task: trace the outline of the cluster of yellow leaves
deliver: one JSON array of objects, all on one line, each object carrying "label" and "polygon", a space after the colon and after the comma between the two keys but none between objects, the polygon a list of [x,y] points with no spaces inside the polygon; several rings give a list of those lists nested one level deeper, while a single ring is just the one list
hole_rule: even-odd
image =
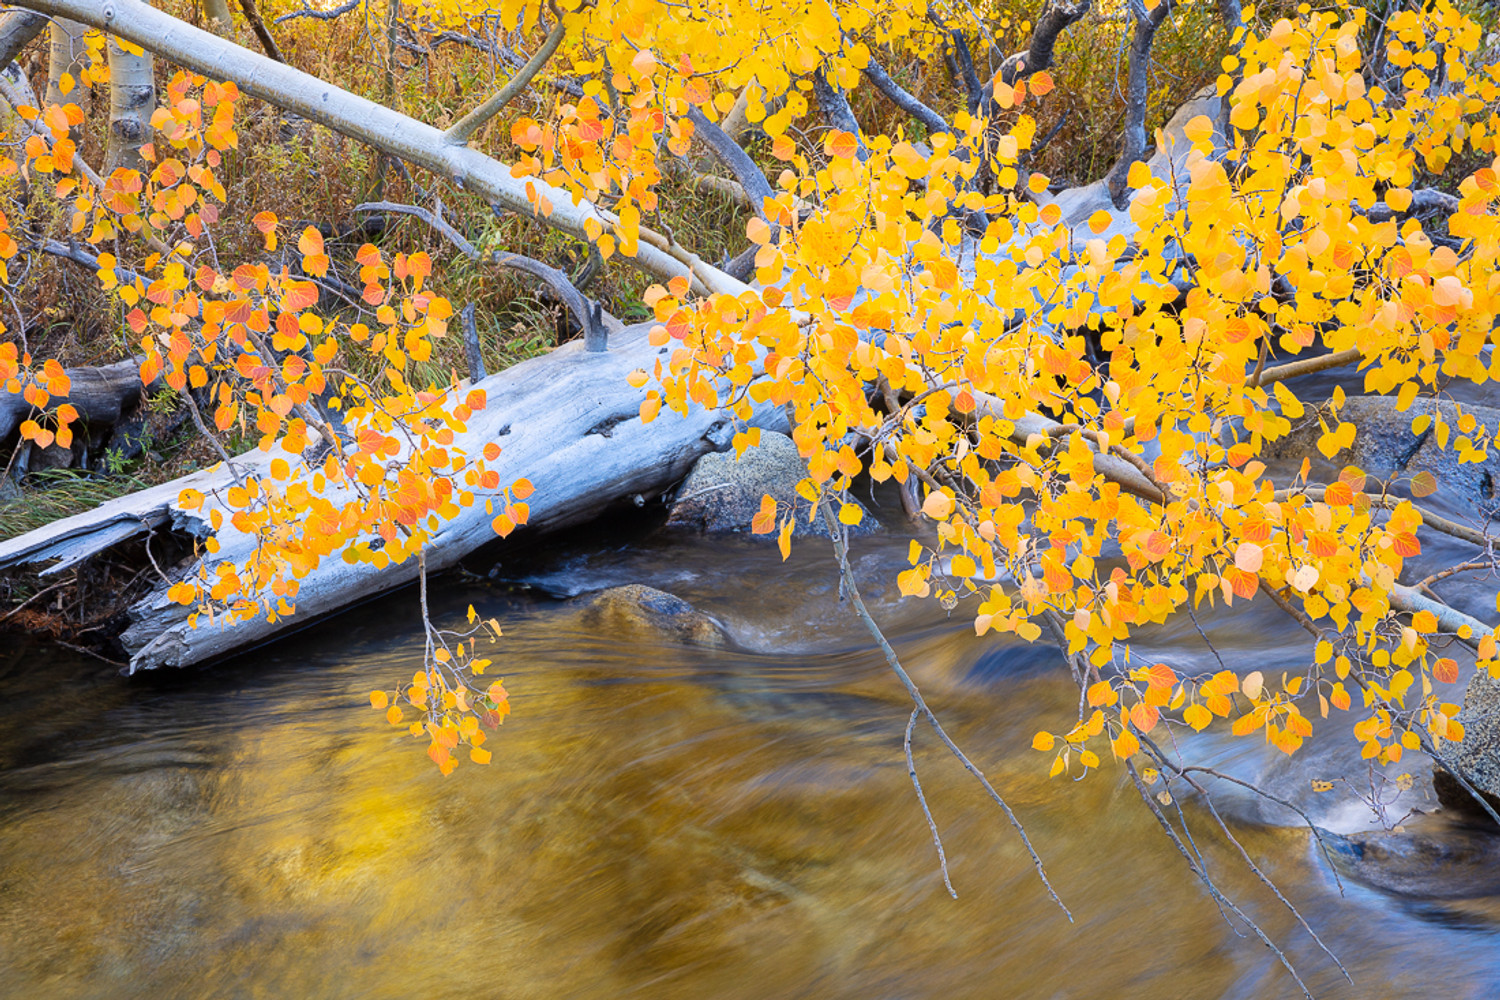
[{"label": "cluster of yellow leaves", "polygon": [[[450,303],[427,287],[433,263],[426,253],[387,255],[368,243],[354,254],[362,294],[358,317],[331,318],[318,310],[320,281],[332,264],[320,233],[310,226],[295,236],[301,273],[262,261],[221,269],[210,238],[226,193],[215,175],[223,151],[236,147],[234,86],[178,72],[152,119],[158,141],[143,150],[149,171],[118,169],[98,191],[77,168],[70,128],[83,120],[77,105],[20,110],[42,120],[49,133],[30,136],[24,150],[34,175],[56,177],[55,195],[72,207],[71,229],[81,243],[95,245],[133,233],[168,248],[127,269],[110,253],[98,253],[98,279],[122,303],[147,386],[164,381],[205,431],[251,438],[266,459],[231,463],[234,483],[210,494],[183,489],[176,506],[206,522],[213,532],[201,543],[210,554],[221,552],[227,528],[237,533],[235,557],[199,562],[196,577],[174,581],[167,598],[190,609],[191,623],[275,619],[294,612],[301,580],[330,555],[380,568],[409,561],[459,512],[482,500],[499,536],[528,523],[533,485],[525,478],[504,485],[494,467],[501,448],[491,442],[475,455],[454,443],[486,401],[484,391],[465,387],[454,372],[442,383],[416,381],[453,314]],[[459,637],[430,628],[425,667],[402,697],[428,712],[436,764],[447,774],[458,742],[467,743],[476,762],[489,760],[476,726],[495,724],[509,709],[503,687],[472,688],[469,679],[489,664],[475,654],[475,631],[500,631],[492,620]],[[74,407],[52,404],[70,390],[68,375],[54,359],[38,363],[8,343],[0,346],[0,384],[34,408],[20,432],[40,447],[71,444]],[[281,226],[272,212],[254,216],[269,255],[279,247]],[[0,217],[0,259],[18,252]],[[351,363],[353,351],[368,355],[379,375],[360,377],[372,365]]]},{"label": "cluster of yellow leaves", "polygon": [[[1101,211],[1077,227],[1062,224],[1061,209],[1013,195],[1036,126],[1021,112],[1003,129],[962,115],[923,152],[899,136],[826,134],[820,149],[789,156],[766,222],[749,223],[762,291],[688,302],[685,288],[656,289],[654,342],[665,345],[643,413],[723,404],[744,417],[753,401],[788,405],[808,472],[805,500],[843,504],[854,475],[920,482],[923,512],[937,524],[933,545],[913,544],[902,593],[977,600],[976,627],[1038,639],[1045,615],[1059,617],[1070,649],[1098,668],[1113,662],[1134,631],[1203,602],[1246,600],[1269,587],[1350,646],[1333,678],[1317,663],[1273,692],[1258,678],[1219,677],[1123,695],[1117,721],[1098,708],[1064,739],[1063,769],[1091,737],[1106,736],[1127,757],[1164,708],[1195,729],[1229,713],[1236,690],[1250,705],[1232,725],[1292,753],[1312,731],[1300,699],[1347,708],[1351,663],[1368,703],[1390,714],[1393,727],[1362,734],[1368,755],[1395,760],[1418,727],[1437,741],[1462,732],[1431,685],[1457,680],[1453,660],[1432,659],[1428,641],[1442,630],[1431,616],[1399,620],[1388,599],[1406,561],[1420,552],[1421,511],[1353,467],[1328,484],[1309,482],[1309,467],[1279,483],[1256,455],[1309,415],[1286,382],[1259,383],[1266,356],[1358,349],[1368,392],[1395,392],[1403,409],[1437,396],[1445,379],[1500,379],[1500,268],[1500,163],[1461,179],[1448,242],[1434,242],[1416,218],[1404,217],[1420,167],[1439,172],[1460,151],[1495,155],[1500,126],[1500,66],[1478,62],[1479,28],[1445,0],[1393,19],[1379,83],[1364,80],[1359,40],[1367,13],[1352,5],[1242,31],[1219,90],[1230,104],[1227,143],[1207,116],[1189,122],[1183,177],[1163,178],[1136,164],[1128,217]],[[1468,414],[1436,440],[1468,461],[1483,460],[1495,433]],[[1343,395],[1336,393],[1318,446],[1331,457],[1359,430],[1337,418]],[[972,182],[986,158],[1001,193],[983,195]],[[754,530],[774,531],[779,511],[768,502]],[[895,414],[875,409],[888,390],[903,401]],[[1493,640],[1479,660],[1494,665]],[[1103,347],[1092,357],[1085,330]],[[1418,433],[1435,420],[1418,412]]]},{"label": "cluster of yellow leaves", "polygon": [[[442,631],[428,627],[428,650],[423,669],[415,671],[409,684],[392,692],[380,690],[370,692],[371,707],[382,711],[392,727],[404,727],[414,738],[428,737],[428,755],[446,777],[458,764],[454,755],[460,745],[469,746],[468,758],[476,764],[489,764],[493,754],[482,747],[487,740],[486,732],[498,728],[510,712],[509,695],[499,678],[489,683],[478,681],[492,662],[477,655],[479,636],[498,640],[503,632],[494,618],[481,621],[472,605],[468,610],[468,629],[460,632]],[[416,710],[418,716],[408,723],[402,702]]]}]

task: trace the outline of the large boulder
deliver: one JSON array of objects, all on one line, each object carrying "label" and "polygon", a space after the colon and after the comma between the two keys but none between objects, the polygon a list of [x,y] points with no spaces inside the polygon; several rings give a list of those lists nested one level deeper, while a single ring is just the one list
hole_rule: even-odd
[{"label": "large boulder", "polygon": [[[1445,748],[1465,777],[1496,811],[1500,813],[1500,683],[1490,677],[1486,671],[1480,670],[1470,680],[1458,719],[1464,726],[1464,738],[1459,744],[1445,744]],[[1480,821],[1493,823],[1492,819],[1455,777],[1441,770],[1434,770],[1434,785],[1440,800],[1446,807]]]},{"label": "large boulder", "polygon": [[[1391,396],[1349,397],[1339,411],[1339,420],[1356,425],[1358,431],[1351,447],[1335,453],[1330,460],[1336,466],[1353,464],[1370,475],[1381,479],[1409,477],[1419,472],[1430,472],[1437,480],[1443,501],[1473,510],[1483,515],[1500,511],[1500,456],[1493,451],[1485,462],[1461,464],[1453,442],[1460,436],[1458,408],[1451,402],[1426,400],[1404,412],[1398,411],[1396,398]],[[1317,442],[1322,433],[1318,418],[1328,416],[1326,403],[1321,410],[1309,409],[1288,436],[1267,446],[1264,457],[1297,460],[1309,455],[1318,460]],[[1412,420],[1421,413],[1434,414],[1434,406],[1450,429],[1447,448],[1441,448],[1431,425],[1421,436],[1411,433]],[[1493,432],[1500,428],[1500,408],[1465,404],[1462,411]]]},{"label": "large boulder", "polygon": [[[712,533],[748,533],[765,494],[776,499],[782,512],[789,507],[798,511],[793,535],[827,535],[821,518],[810,524],[806,515],[809,504],[798,496],[795,489],[808,473],[792,439],[780,433],[762,432],[760,444],[746,449],[738,459],[733,451],[706,454],[698,460],[680,488],[667,522],[668,527]],[[873,516],[866,511],[860,524],[849,529],[852,534],[865,534],[877,529]]]},{"label": "large boulder", "polygon": [[678,642],[710,646],[725,645],[726,635],[721,625],[710,616],[697,610],[689,603],[674,595],[645,585],[629,584],[581,596],[576,600],[583,605],[582,620],[587,627],[609,635],[627,634],[657,636]]}]

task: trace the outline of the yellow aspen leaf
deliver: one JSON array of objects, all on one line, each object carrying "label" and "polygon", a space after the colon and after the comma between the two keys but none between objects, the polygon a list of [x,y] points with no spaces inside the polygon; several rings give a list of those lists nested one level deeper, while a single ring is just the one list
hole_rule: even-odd
[{"label": "yellow aspen leaf", "polygon": [[491,763],[492,755],[490,751],[477,747],[471,747],[469,755],[472,763],[484,765]]},{"label": "yellow aspen leaf", "polygon": [[403,713],[400,707],[394,704],[389,706],[386,712],[386,718],[389,724],[393,726],[400,726],[403,722]]},{"label": "yellow aspen leaf", "polygon": [[1100,681],[1091,685],[1087,691],[1087,700],[1089,705],[1094,707],[1114,705],[1118,699],[1118,695],[1109,681]]},{"label": "yellow aspen leaf", "polygon": [[372,707],[378,710],[386,708],[389,704],[389,698],[385,691],[378,690],[370,692],[369,697]]},{"label": "yellow aspen leaf", "polygon": [[1044,752],[1052,750],[1055,744],[1055,737],[1050,733],[1043,731],[1036,733],[1033,739],[1032,744],[1033,749]]},{"label": "yellow aspen leaf", "polygon": [[1201,731],[1209,725],[1213,717],[1212,713],[1202,704],[1194,703],[1183,710],[1183,721],[1187,722],[1195,731]]},{"label": "yellow aspen leaf", "polygon": [[[841,507],[837,518],[841,523],[851,526],[857,525],[861,522],[863,515],[862,508],[856,503],[844,503]],[[973,575],[971,574],[957,574],[961,575]]]},{"label": "yellow aspen leaf", "polygon": [[923,514],[934,520],[944,520],[952,514],[955,505],[952,497],[943,492],[935,491],[930,493],[924,501],[922,508]]}]

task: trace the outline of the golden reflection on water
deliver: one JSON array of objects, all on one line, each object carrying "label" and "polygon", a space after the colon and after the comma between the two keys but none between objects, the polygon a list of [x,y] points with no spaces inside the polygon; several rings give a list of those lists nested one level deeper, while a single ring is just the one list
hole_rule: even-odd
[{"label": "golden reflection on water", "polygon": [[[918,765],[947,849],[959,900],[946,897],[901,753],[907,706],[831,595],[823,562],[780,563],[749,551],[724,552],[685,543],[632,563],[633,570],[724,616],[734,634],[788,638],[788,606],[807,606],[801,654],[673,646],[649,635],[592,635],[575,605],[479,589],[448,595],[453,613],[471,601],[507,625],[499,656],[516,712],[494,739],[495,764],[439,777],[420,745],[386,727],[364,694],[409,669],[417,648],[406,597],[400,594],[214,671],[120,680],[65,652],[30,643],[0,653],[0,995],[22,997],[1273,997],[1295,995],[1266,949],[1230,930],[1114,769],[1077,783],[1050,781],[1029,736],[1073,708],[1068,685],[1043,672],[974,671],[983,650],[963,621],[945,623],[928,608],[900,618],[904,652],[954,733],[1018,809],[1078,923],[1070,925],[1043,893],[1004,818],[926,732],[918,735]],[[1320,997],[1484,996],[1500,966],[1500,942],[1489,925],[1434,918],[1355,887],[1341,900],[1300,830],[1236,828],[1356,975],[1349,988],[1188,807],[1221,883],[1282,943]],[[724,598],[728,579],[752,593],[778,588],[759,602]]]}]

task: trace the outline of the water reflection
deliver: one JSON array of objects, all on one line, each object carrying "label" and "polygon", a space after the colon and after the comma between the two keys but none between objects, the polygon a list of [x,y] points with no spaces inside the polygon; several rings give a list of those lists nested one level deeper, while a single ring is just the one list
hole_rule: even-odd
[{"label": "water reflection", "polygon": [[[737,644],[714,650],[588,630],[576,605],[524,590],[447,584],[444,613],[459,616],[467,603],[502,620],[507,634],[497,657],[516,711],[491,744],[496,763],[439,777],[419,744],[385,726],[364,694],[410,672],[419,643],[407,594],[388,598],[219,668],[119,679],[103,665],[39,643],[16,642],[0,656],[0,995],[36,997],[1262,997],[1295,995],[1271,954],[1228,927],[1114,770],[1075,784],[1049,781],[1030,734],[1067,717],[1077,698],[1040,651],[975,641],[966,622],[877,590],[872,601],[949,727],[1020,812],[1078,922],[1070,926],[1042,892],[1002,816],[924,733],[917,756],[961,898],[948,900],[906,774],[900,741],[908,708],[854,622],[841,612],[824,553],[808,544],[785,566],[765,547],[650,539],[627,553],[559,552],[513,575],[570,580],[582,588],[627,580],[668,588],[723,621]],[[1236,831],[1356,976],[1350,988],[1189,806],[1202,847],[1222,884],[1286,949],[1320,997],[1488,996],[1500,967],[1500,943],[1482,902],[1422,908],[1352,884],[1342,898],[1303,830],[1241,823]],[[1266,622],[1206,621],[1221,652],[1265,646]],[[865,543],[862,568],[873,576],[904,558],[899,544]],[[1213,664],[1192,625],[1152,640]]]}]

